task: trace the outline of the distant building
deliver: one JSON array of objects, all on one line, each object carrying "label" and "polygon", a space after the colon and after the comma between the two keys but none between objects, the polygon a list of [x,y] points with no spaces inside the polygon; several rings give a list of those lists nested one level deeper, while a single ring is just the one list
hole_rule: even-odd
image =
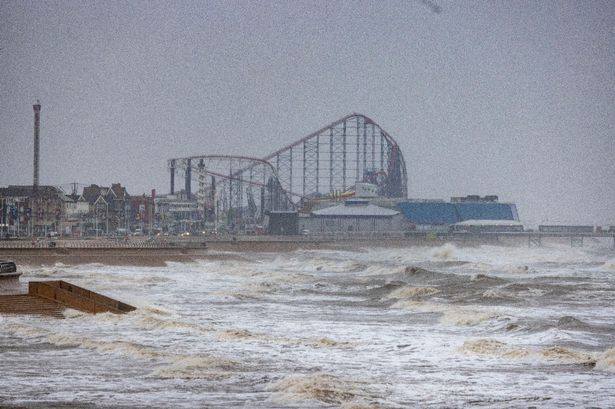
[{"label": "distant building", "polygon": [[277,210],[275,211],[267,211],[265,218],[265,222],[267,226],[267,233],[271,235],[299,235],[299,215],[297,211],[285,211]]},{"label": "distant building", "polygon": [[32,186],[18,186],[12,185],[5,188],[0,188],[0,221],[2,236],[11,235],[19,236],[28,235],[43,236],[48,232],[61,230],[66,210],[66,204],[72,202],[61,189],[51,186],[39,185],[35,191]]},{"label": "distant building", "polygon": [[302,217],[299,222],[301,231],[309,232],[309,234],[336,233],[342,232],[347,233],[378,232],[386,232],[403,230],[404,220],[399,211],[394,210],[370,204],[368,200],[349,200],[338,205],[318,210],[312,211],[309,217]]},{"label": "distant building", "polygon": [[406,220],[414,225],[417,230],[442,231],[447,231],[449,227],[457,223],[472,220],[478,220],[483,221],[487,220],[518,221],[518,215],[516,205],[512,203],[501,203],[497,202],[497,196],[487,196],[488,200],[482,199],[478,196],[469,196],[465,198],[453,198],[452,202],[436,201],[414,201],[400,202],[398,205]]},{"label": "distant building", "polygon": [[125,188],[119,183],[115,183],[108,187],[104,187],[94,184],[84,187],[83,191],[78,201],[87,202],[89,206],[87,214],[85,216],[85,229],[87,234],[98,233],[102,231],[106,233],[112,233],[120,229],[127,229],[131,222],[130,218],[131,212],[130,197]]},{"label": "distant building", "polygon": [[159,228],[156,219],[154,195],[148,196],[144,194],[140,196],[131,196],[129,200],[130,206],[130,227],[131,231],[140,231],[146,234],[152,234],[154,229]]},{"label": "distant building", "polygon": [[357,182],[355,185],[355,192],[354,196],[358,198],[375,198],[379,196],[378,191],[379,187],[375,184],[362,182]]},{"label": "distant building", "polygon": [[476,233],[480,233],[523,232],[525,227],[518,221],[514,220],[468,220],[456,223],[450,226],[450,230],[454,232]]},{"label": "distant building", "polygon": [[189,200],[185,191],[181,191],[175,194],[161,195],[155,198],[155,213],[160,223],[161,227],[164,231],[188,231],[192,230],[194,226],[202,224],[201,213],[199,210],[197,200]]}]

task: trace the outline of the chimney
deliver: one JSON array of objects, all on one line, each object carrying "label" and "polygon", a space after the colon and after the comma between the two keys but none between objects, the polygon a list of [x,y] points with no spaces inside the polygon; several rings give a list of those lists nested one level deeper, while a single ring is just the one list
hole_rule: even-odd
[{"label": "chimney", "polygon": [[39,167],[40,145],[40,115],[41,107],[40,102],[38,99],[33,106],[34,114],[34,153],[33,166],[34,170],[33,177],[33,192],[38,191],[39,181]]}]

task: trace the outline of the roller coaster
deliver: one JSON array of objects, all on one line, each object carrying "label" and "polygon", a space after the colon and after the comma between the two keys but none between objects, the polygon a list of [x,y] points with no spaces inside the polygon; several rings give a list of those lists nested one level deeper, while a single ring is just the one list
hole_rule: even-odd
[{"label": "roller coaster", "polygon": [[391,198],[407,198],[407,174],[406,165],[400,147],[390,135],[371,119],[364,115],[352,113],[260,159],[242,156],[212,155],[201,155],[170,159],[167,163],[170,174],[170,193],[175,194],[175,177],[177,173],[184,175],[184,190],[189,199],[193,199],[193,174],[197,175],[197,187],[196,198],[205,220],[225,218],[232,223],[258,223],[268,211],[296,210],[310,200],[331,197],[352,191],[357,182],[365,182],[377,185],[379,196]]}]

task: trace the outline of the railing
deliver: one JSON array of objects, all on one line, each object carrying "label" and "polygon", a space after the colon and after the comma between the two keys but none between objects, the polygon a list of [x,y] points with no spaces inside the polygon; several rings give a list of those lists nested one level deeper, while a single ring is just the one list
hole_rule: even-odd
[{"label": "railing", "polygon": [[181,246],[176,242],[153,240],[126,241],[120,240],[39,240],[35,241],[25,240],[12,240],[8,241],[0,240],[0,248],[30,249],[41,248],[130,248],[171,248]]},{"label": "railing", "polygon": [[27,239],[7,240],[0,240],[0,249],[44,249],[48,248],[85,249],[114,249],[118,248],[131,249],[181,248],[202,249],[207,248],[207,243],[244,242],[320,242],[343,241],[366,241],[407,240],[425,242],[441,242],[445,241],[458,242],[472,241],[497,242],[505,238],[516,238],[528,240],[532,243],[539,243],[542,238],[569,238],[573,241],[577,238],[602,237],[613,238],[613,245],[615,249],[615,234],[609,232],[593,233],[550,233],[526,231],[522,232],[445,232],[423,231],[380,231],[358,232],[329,232],[314,234],[287,236],[269,236],[251,235],[195,236],[188,238],[154,237],[148,238],[78,239],[41,239],[32,241]]}]

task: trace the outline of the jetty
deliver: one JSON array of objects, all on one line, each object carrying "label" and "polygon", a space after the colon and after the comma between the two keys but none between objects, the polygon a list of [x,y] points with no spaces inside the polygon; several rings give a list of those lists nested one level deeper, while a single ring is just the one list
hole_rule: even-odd
[{"label": "jetty", "polygon": [[68,308],[90,313],[96,313],[107,312],[121,314],[134,311],[135,307],[114,299],[84,288],[61,280],[47,281],[28,281],[28,292],[24,292],[18,277],[22,274],[17,272],[15,264],[8,261],[0,261],[0,314],[19,314],[49,316],[63,319],[63,311]]}]

